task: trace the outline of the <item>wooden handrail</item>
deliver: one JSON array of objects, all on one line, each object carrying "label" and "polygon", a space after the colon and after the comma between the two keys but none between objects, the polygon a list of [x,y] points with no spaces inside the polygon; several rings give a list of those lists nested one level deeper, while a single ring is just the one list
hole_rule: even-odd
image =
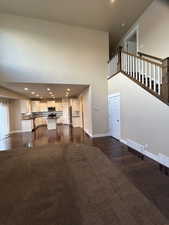
[{"label": "wooden handrail", "polygon": [[127,54],[131,56],[133,56],[137,58],[145,61],[160,67],[162,67],[162,64],[158,63],[155,62],[141,57],[127,52],[126,51],[122,51],[122,53]]},{"label": "wooden handrail", "polygon": [[[161,60],[160,58],[159,62],[159,63],[152,60],[123,51],[120,47],[117,51],[117,58],[116,58],[112,60],[112,66],[114,62],[115,64],[115,71],[111,71],[114,73],[109,75],[109,79],[114,76],[120,72],[124,73],[130,78],[131,78],[138,81],[137,82],[140,86],[144,87],[151,93],[153,93],[158,96],[158,98],[162,99],[162,101],[168,104],[169,104],[169,57],[165,59]],[[156,66],[153,69],[148,67],[147,63],[149,63]],[[142,62],[138,67],[138,62],[137,58],[138,59]],[[131,56],[129,60],[129,62],[127,56]],[[155,59],[159,59],[156,57],[152,58]],[[153,74],[148,74],[151,72]],[[123,62],[124,59],[124,64]],[[137,66],[134,65],[136,64]],[[141,65],[141,70],[140,68]]]},{"label": "wooden handrail", "polygon": [[140,57],[144,56],[161,62],[164,60],[162,58],[156,57],[142,52],[138,52],[138,53]]}]

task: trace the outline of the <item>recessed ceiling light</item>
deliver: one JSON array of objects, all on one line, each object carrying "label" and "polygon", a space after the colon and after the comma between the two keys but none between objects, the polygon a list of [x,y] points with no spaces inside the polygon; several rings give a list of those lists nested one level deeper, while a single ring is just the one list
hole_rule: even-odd
[{"label": "recessed ceiling light", "polygon": [[50,88],[47,88],[48,91],[50,91]]},{"label": "recessed ceiling light", "polygon": [[66,90],[70,92],[70,88],[69,88]]},{"label": "recessed ceiling light", "polygon": [[34,93],[36,92],[31,92],[32,95],[36,94]]},{"label": "recessed ceiling light", "polygon": [[114,3],[116,1],[114,0],[110,0],[110,3]]},{"label": "recessed ceiling light", "polygon": [[24,88],[25,91],[28,91],[28,88]]}]

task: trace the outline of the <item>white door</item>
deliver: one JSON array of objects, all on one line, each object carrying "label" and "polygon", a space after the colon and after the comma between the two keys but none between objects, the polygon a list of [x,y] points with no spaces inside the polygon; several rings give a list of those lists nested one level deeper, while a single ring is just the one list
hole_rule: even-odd
[{"label": "white door", "polygon": [[109,96],[109,100],[108,98],[109,104],[109,125],[110,135],[115,138],[118,139],[120,139],[120,94],[116,94]]}]

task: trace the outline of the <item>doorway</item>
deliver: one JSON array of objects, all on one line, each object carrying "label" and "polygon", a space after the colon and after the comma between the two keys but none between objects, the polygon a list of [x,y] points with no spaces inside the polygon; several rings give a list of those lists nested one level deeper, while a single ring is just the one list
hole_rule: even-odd
[{"label": "doorway", "polygon": [[111,95],[108,97],[109,111],[109,127],[110,135],[115,138],[119,140],[120,140],[120,129],[121,131],[120,126],[120,93],[118,93],[116,94]]},{"label": "doorway", "polygon": [[126,51],[131,54],[136,55],[137,55],[138,49],[138,26],[132,30],[127,36],[124,40],[124,47],[125,51]]}]

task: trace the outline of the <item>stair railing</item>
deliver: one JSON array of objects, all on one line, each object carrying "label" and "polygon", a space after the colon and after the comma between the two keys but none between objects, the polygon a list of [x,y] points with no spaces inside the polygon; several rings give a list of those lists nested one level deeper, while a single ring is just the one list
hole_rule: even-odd
[{"label": "stair railing", "polygon": [[142,57],[143,58],[148,59],[152,61],[154,61],[158,63],[162,63],[163,59],[158,57],[154,56],[141,52],[137,52],[138,56]]},{"label": "stair railing", "polygon": [[162,65],[143,58],[138,56],[133,55],[123,51],[122,54],[122,71],[127,75],[133,78],[139,82],[152,91],[159,95],[161,95],[162,75]]},{"label": "stair railing", "polygon": [[115,74],[118,72],[118,66],[117,68],[118,62],[118,54],[115,54],[109,62],[108,65],[108,70],[109,74],[113,75],[112,74],[114,75]]},{"label": "stair railing", "polygon": [[136,55],[131,54],[122,50],[121,46],[117,52],[112,58],[109,62],[109,74],[108,79],[109,79],[116,74],[120,72],[122,72],[127,76],[132,79],[153,94],[153,93],[158,97],[167,103],[169,103],[169,58],[163,60],[159,63],[144,58]]}]

